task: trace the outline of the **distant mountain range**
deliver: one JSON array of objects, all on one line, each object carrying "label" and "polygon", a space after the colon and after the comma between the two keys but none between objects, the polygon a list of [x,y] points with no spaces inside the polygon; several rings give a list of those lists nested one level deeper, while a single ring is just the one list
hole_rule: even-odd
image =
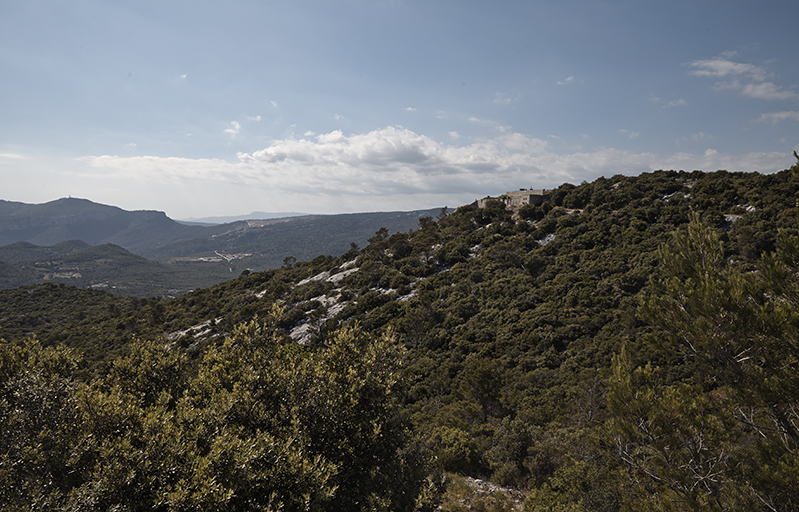
[{"label": "distant mountain range", "polygon": [[198,226],[189,226],[170,220],[164,212],[150,211],[127,211],[116,207],[99,204],[85,199],[64,198],[42,204],[29,204],[16,202],[0,201],[0,246],[22,241],[41,246],[50,246],[69,240],[80,240],[90,245],[113,243],[144,257],[155,248],[175,240],[184,240],[213,233],[209,229]]},{"label": "distant mountain range", "polygon": [[175,219],[179,222],[188,224],[211,225],[230,223],[243,220],[260,219],[269,219],[304,216],[309,215],[308,213],[288,212],[253,212],[248,215],[228,216],[220,216],[195,218]]},{"label": "distant mountain range", "polygon": [[76,198],[63,198],[49,203],[30,204],[0,200],[0,288],[9,288],[46,281],[65,282],[81,286],[103,287],[125,294],[138,295],[179,294],[194,288],[208,286],[236,276],[244,270],[263,270],[280,267],[288,256],[303,261],[322,255],[340,255],[350,249],[352,243],[363,245],[382,227],[393,233],[417,229],[421,217],[437,215],[441,209],[332,215],[308,215],[293,217],[242,220],[214,225],[190,225],[170,219],[165,213],[156,211],[129,211]]}]

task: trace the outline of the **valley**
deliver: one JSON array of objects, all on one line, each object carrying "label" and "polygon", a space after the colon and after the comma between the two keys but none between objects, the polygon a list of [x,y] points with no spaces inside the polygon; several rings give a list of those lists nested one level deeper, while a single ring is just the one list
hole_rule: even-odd
[{"label": "valley", "polygon": [[417,227],[419,218],[437,214],[440,209],[411,212],[386,212],[240,221],[214,226],[186,226],[171,220],[159,212],[130,212],[84,200],[71,198],[40,205],[4,202],[0,207],[0,243],[8,242],[0,247],[0,288],[11,288],[48,281],[105,289],[121,295],[152,296],[175,296],[197,288],[207,287],[246,272],[279,268],[286,258],[310,259],[322,253],[338,255],[344,253],[354,244],[365,244],[375,231],[384,226],[392,232],[413,230]]}]

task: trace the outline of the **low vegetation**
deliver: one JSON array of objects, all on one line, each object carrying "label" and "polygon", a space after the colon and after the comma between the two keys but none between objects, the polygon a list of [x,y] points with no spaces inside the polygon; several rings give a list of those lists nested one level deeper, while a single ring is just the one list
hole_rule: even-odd
[{"label": "low vegetation", "polygon": [[[365,248],[303,262],[287,260],[282,268],[253,273],[169,300],[124,298],[56,284],[0,292],[0,418],[0,490],[14,509],[134,509],[245,509],[283,506],[285,510],[427,510],[442,504],[445,510],[513,510],[564,510],[794,510],[797,506],[799,381],[799,314],[799,166],[776,174],[658,172],[558,187],[543,204],[511,212],[498,200],[481,209],[466,207],[421,219],[417,231],[392,234],[380,229]],[[467,484],[467,476],[509,491],[489,498]]]}]

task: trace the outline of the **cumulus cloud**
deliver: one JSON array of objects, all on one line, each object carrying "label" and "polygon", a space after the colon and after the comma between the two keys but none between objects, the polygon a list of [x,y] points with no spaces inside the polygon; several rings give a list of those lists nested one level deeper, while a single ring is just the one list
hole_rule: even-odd
[{"label": "cumulus cloud", "polygon": [[81,159],[96,175],[152,183],[169,183],[179,186],[202,183],[218,190],[235,187],[247,194],[257,194],[276,209],[303,206],[302,211],[359,211],[419,208],[445,204],[452,205],[467,204],[479,197],[525,186],[552,187],[565,182],[574,183],[617,174],[634,175],[658,169],[755,170],[768,172],[789,166],[784,152],[741,155],[723,155],[711,149],[702,154],[679,153],[667,156],[605,148],[558,153],[549,148],[546,141],[513,132],[501,133],[492,138],[476,139],[464,145],[446,144],[401,127],[388,127],[366,133],[348,135],[339,130],[323,134],[277,140],[258,151],[238,154],[235,161],[185,158],[94,156]]},{"label": "cumulus cloud", "polygon": [[247,120],[251,121],[260,122],[262,119],[263,118],[259,115],[255,116],[247,116]]},{"label": "cumulus cloud", "polygon": [[574,81],[574,76],[570,76],[565,79],[565,80],[555,82],[558,84],[556,85],[566,85]]},{"label": "cumulus cloud", "polygon": [[232,121],[229,128],[225,129],[224,132],[235,136],[235,135],[239,133],[241,128],[240,123],[236,121]]},{"label": "cumulus cloud", "polygon": [[405,110],[409,112],[413,112],[417,111],[417,109],[413,107],[407,107]]}]

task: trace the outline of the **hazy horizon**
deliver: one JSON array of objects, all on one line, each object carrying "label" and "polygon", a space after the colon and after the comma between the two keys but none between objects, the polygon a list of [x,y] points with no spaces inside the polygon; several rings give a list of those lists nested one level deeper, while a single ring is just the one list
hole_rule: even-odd
[{"label": "hazy horizon", "polygon": [[[348,212],[315,213],[301,212],[274,212],[254,211],[237,215],[215,216],[203,216],[183,218],[176,218],[161,210],[156,209],[128,208],[121,209],[128,211],[157,211],[165,214],[173,220],[181,222],[219,224],[223,224],[243,220],[267,220],[294,217],[325,215],[348,215],[378,213],[408,212],[424,210],[436,210],[449,207],[435,206],[430,208],[390,210],[379,210]],[[67,196],[46,201],[31,203],[27,202],[10,200],[0,197],[0,201],[38,206],[66,199],[72,199],[80,201],[87,201],[104,206],[115,208],[121,208],[117,205],[95,201],[90,198]],[[464,205],[458,205],[448,210],[456,208]]]}]

